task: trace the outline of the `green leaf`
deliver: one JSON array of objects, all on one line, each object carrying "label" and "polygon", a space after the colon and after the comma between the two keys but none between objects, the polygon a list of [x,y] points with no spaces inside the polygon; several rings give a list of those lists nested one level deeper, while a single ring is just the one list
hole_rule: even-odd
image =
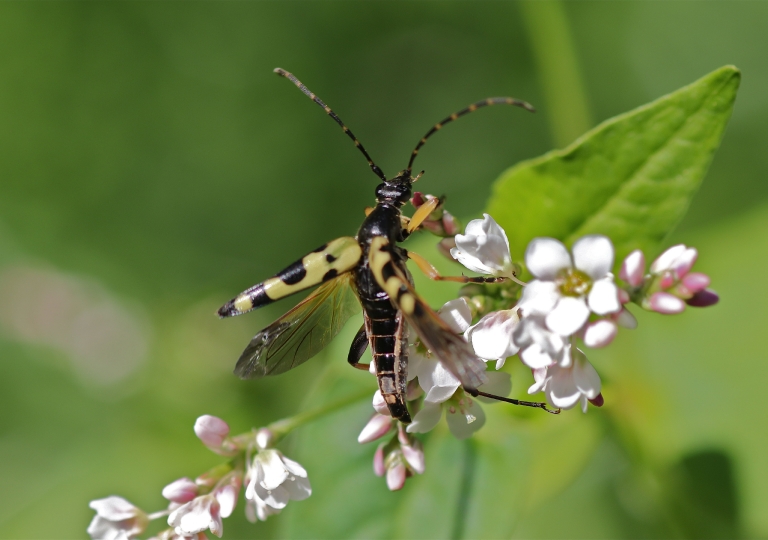
[{"label": "green leaf", "polygon": [[639,108],[608,120],[587,133],[565,149],[550,152],[538,158],[520,163],[504,172],[495,184],[488,211],[506,230],[513,256],[520,260],[529,241],[536,236],[551,236],[569,244],[585,234],[601,233],[609,236],[615,244],[617,266],[628,252],[640,248],[651,254],[684,215],[705,174],[731,114],[741,74],[734,66],[724,66],[690,85]]}]

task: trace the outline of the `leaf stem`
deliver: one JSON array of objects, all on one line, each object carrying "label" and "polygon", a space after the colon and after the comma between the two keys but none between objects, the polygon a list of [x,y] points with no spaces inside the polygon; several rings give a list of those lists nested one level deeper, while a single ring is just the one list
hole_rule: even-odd
[{"label": "leaf stem", "polygon": [[573,39],[569,27],[567,13],[561,0],[551,0],[541,1],[527,0],[518,4],[526,27],[544,94],[548,111],[548,117],[554,145],[558,147],[566,146],[589,129],[592,125],[592,120]]}]

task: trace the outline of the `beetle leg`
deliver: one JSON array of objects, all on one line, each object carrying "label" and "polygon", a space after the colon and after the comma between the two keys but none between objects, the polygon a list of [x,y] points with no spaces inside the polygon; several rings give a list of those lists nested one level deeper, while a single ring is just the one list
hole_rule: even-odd
[{"label": "beetle leg", "polygon": [[408,250],[407,255],[428,278],[437,281],[448,281],[464,283],[498,283],[507,280],[503,277],[480,277],[458,276],[442,276],[438,271],[428,260],[414,252]]},{"label": "beetle leg", "polygon": [[348,356],[348,361],[351,366],[365,371],[369,371],[369,364],[363,364],[359,362],[361,358],[368,346],[369,342],[365,326],[365,324],[363,324],[358,332],[355,336],[352,342]]},{"label": "beetle leg", "polygon": [[433,211],[437,208],[441,201],[437,198],[434,198],[427,201],[416,210],[407,227],[407,232],[410,234],[420,226],[424,220],[426,220]]}]

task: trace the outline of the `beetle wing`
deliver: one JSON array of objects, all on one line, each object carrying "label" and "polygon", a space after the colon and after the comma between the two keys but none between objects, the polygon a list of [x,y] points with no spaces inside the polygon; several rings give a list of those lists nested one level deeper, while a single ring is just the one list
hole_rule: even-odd
[{"label": "beetle wing", "polygon": [[470,391],[487,382],[486,363],[475,355],[471,347],[462,336],[456,334],[416,292],[407,277],[405,268],[401,269],[393,257],[390,245],[385,237],[375,237],[372,242],[369,252],[369,263],[374,277],[419,336],[426,347],[436,356],[446,369],[458,379],[466,390]]},{"label": "beetle wing", "polygon": [[314,356],[330,342],[339,332],[347,320],[362,309],[351,284],[352,274],[348,273],[322,285],[304,300],[273,323],[255,335],[237,362],[234,373],[243,379],[259,378],[285,372],[303,363]]}]

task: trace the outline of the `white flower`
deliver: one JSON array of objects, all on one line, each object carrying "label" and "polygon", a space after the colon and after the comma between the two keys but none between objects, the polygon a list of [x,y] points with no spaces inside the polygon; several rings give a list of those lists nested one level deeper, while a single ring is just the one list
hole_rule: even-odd
[{"label": "white flower", "polygon": [[515,309],[492,312],[483,317],[478,323],[468,329],[465,335],[466,339],[472,346],[477,356],[485,360],[496,360],[496,370],[503,368],[506,358],[518,353],[519,347],[514,343],[512,335],[520,320]]},{"label": "white flower", "polygon": [[[177,536],[186,537],[197,535],[208,529],[216,536],[221,537],[223,533],[223,526],[222,519],[230,516],[234,509],[242,482],[241,473],[237,471],[232,471],[221,479],[211,493],[197,497],[175,509],[168,517],[168,524],[175,529]],[[167,486],[165,492],[177,484],[182,487],[181,492],[188,492],[189,490],[183,488],[182,479]]]},{"label": "white flower", "polygon": [[273,508],[257,497],[254,497],[250,499],[246,499],[245,513],[246,517],[251,523],[255,523],[257,520],[264,521],[271,515],[275,515],[281,513],[280,509]]},{"label": "white flower", "polygon": [[483,274],[488,274],[499,277],[513,277],[513,267],[508,240],[504,231],[489,214],[483,214],[483,219],[472,220],[467,224],[464,235],[458,233],[455,237],[456,247],[450,250],[451,255],[463,265],[472,271]]},{"label": "white flower", "polygon": [[545,323],[545,317],[538,314],[532,314],[522,318],[519,324],[515,326],[512,337],[515,343],[520,349],[520,359],[524,364],[533,369],[545,368],[550,365],[559,364],[566,368],[571,362],[567,340],[560,335],[548,329]]},{"label": "white flower", "polygon": [[374,455],[373,466],[376,476],[386,476],[387,486],[392,491],[402,489],[407,478],[416,474],[423,474],[425,470],[425,462],[422,444],[419,440],[398,429],[398,436],[388,443],[379,445]]},{"label": "white flower", "polygon": [[618,289],[613,281],[613,276],[610,272],[614,258],[613,246],[607,236],[591,235],[579,239],[572,248],[572,259],[563,243],[551,238],[537,238],[531,241],[527,248],[525,258],[528,269],[537,278],[526,286],[519,305],[524,315],[537,314],[544,316],[546,325],[552,331],[563,336],[570,336],[582,328],[587,321],[591,311],[601,316],[619,311],[621,307],[618,297]]},{"label": "white flower", "polygon": [[[460,381],[443,366],[437,358],[432,357],[430,353],[426,353],[418,347],[412,346],[410,350],[409,371],[409,378],[418,377],[418,383],[425,393],[425,402],[439,403],[449,399],[461,385]],[[455,333],[460,334],[468,330],[471,322],[471,311],[464,297],[449,301],[438,310],[439,315]]]},{"label": "white flower", "polygon": [[544,391],[548,402],[555,407],[566,409],[570,409],[580,402],[583,412],[586,412],[589,400],[597,406],[602,406],[601,383],[599,376],[582,351],[574,347],[570,355],[573,361],[567,368],[557,364],[532,370],[535,382],[529,389],[527,393],[532,394],[539,391]]},{"label": "white flower", "polygon": [[168,518],[168,524],[175,529],[176,534],[185,537],[195,535],[204,531],[210,528],[211,533],[219,537],[223,535],[223,527],[221,509],[219,502],[213,494],[209,494],[197,497],[191,501],[179,507],[170,514]]},{"label": "white flower", "polygon": [[[483,398],[474,398],[463,392],[456,393],[446,401],[440,402],[424,401],[421,410],[414,416],[413,421],[405,430],[409,433],[424,433],[433,429],[438,424],[444,410],[449,428],[452,434],[458,439],[466,439],[483,426],[485,422],[485,414],[477,402],[478,399],[492,403],[494,401]],[[509,373],[499,372],[487,372],[489,381],[480,387],[484,392],[501,396],[507,396],[511,390],[511,379]]]},{"label": "white flower", "polygon": [[311,487],[307,477],[307,472],[300,464],[283,456],[278,450],[267,448],[259,451],[253,459],[248,471],[249,482],[245,493],[247,500],[257,497],[266,504],[276,509],[281,509],[285,507],[289,500],[303,500],[311,495]]},{"label": "white flower", "polygon": [[117,496],[112,496],[91,501],[88,505],[97,512],[87,529],[87,533],[95,540],[126,540],[134,538],[144,531],[149,521],[147,515],[124,498]]}]

